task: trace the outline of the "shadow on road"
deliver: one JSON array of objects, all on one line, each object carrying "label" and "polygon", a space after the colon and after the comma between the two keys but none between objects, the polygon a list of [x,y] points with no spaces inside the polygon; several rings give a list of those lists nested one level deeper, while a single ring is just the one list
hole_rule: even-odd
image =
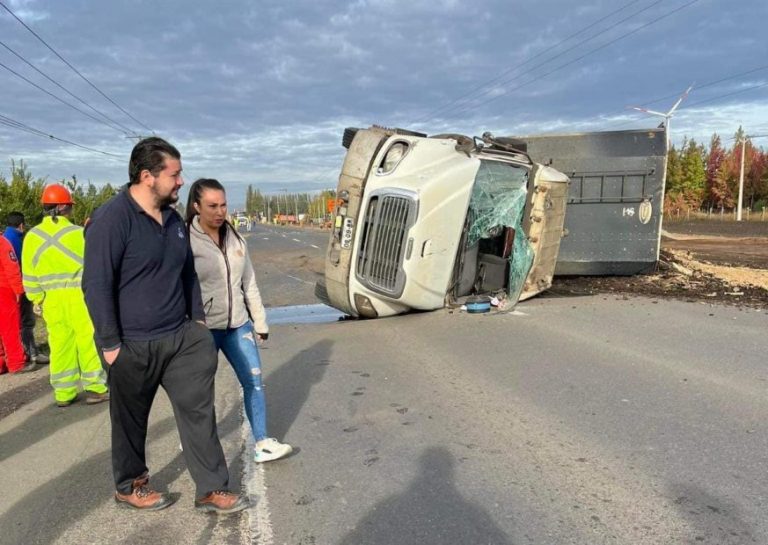
[{"label": "shadow on road", "polygon": [[692,533],[684,543],[715,543],[722,545],[749,543],[766,543],[765,536],[758,536],[753,525],[745,521],[741,515],[738,508],[732,503],[716,497],[700,487],[692,484],[676,484],[671,487],[671,494],[675,498],[673,502],[682,520],[687,521]]},{"label": "shadow on road", "polygon": [[[52,391],[49,385],[49,374],[46,367],[41,367],[31,374],[36,375],[34,379],[25,382],[0,393],[2,397],[2,402],[0,402],[0,419],[4,418],[16,411],[18,408],[31,402],[41,397],[46,394],[52,395]],[[7,380],[4,376],[3,380]]]},{"label": "shadow on road", "polygon": [[23,451],[49,436],[62,430],[71,425],[75,425],[83,420],[108,411],[108,404],[104,403],[96,406],[86,406],[83,402],[64,409],[57,408],[52,404],[44,408],[28,418],[23,423],[0,435],[0,462],[18,453]]},{"label": "shadow on road", "polygon": [[[107,502],[113,502],[114,489],[111,468],[111,451],[108,446],[104,450],[58,473],[51,471],[54,476],[46,484],[28,492],[11,506],[0,518],[0,544],[35,543],[45,545],[51,544],[62,538],[70,528],[93,527],[94,532],[107,532],[104,542],[119,542],[120,533],[131,527],[132,543],[154,543],[162,534],[152,535],[144,532],[138,520],[148,523],[147,514],[125,511],[126,527],[122,529],[107,528],[93,520],[93,512]],[[163,491],[186,470],[182,452],[178,452],[163,468],[150,468],[152,485]],[[240,405],[234,403],[223,419],[219,420],[219,437],[238,431],[240,422]],[[148,442],[155,441],[176,430],[174,417],[166,417],[151,426],[148,435]],[[233,490],[239,490],[243,470],[240,453],[232,460],[228,460],[230,469],[230,485]],[[200,543],[207,543],[217,523],[216,517],[209,520],[202,519],[206,524]],[[182,498],[182,501],[192,502],[193,498]],[[77,505],[76,510],[66,506]]]},{"label": "shadow on road", "polygon": [[330,359],[331,349],[333,342],[329,340],[323,340],[305,349],[278,368],[266,377],[265,383],[268,406],[268,430],[270,435],[279,438],[284,437],[297,417],[302,407],[308,398],[313,385],[319,383],[323,377],[327,366],[331,363]]},{"label": "shadow on road", "polygon": [[396,543],[400,545],[442,545],[449,543],[496,545],[505,545],[513,543],[483,509],[465,500],[454,484],[454,460],[448,450],[442,447],[430,447],[420,457],[420,475],[405,492],[380,502],[358,523],[356,528],[340,541],[341,545],[390,545]]}]

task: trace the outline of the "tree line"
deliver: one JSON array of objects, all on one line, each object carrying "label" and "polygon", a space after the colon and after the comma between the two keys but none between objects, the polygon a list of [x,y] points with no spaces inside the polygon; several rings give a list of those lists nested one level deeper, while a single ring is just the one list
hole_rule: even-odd
[{"label": "tree line", "polygon": [[[667,160],[667,176],[664,208],[666,213],[671,214],[693,210],[716,211],[731,211],[737,206],[739,180],[741,168],[742,146],[744,154],[744,179],[743,206],[757,212],[768,206],[768,152],[761,147],[756,146],[740,127],[732,139],[727,140],[728,146],[719,135],[713,133],[708,146],[687,138],[680,147],[671,146]],[[327,218],[329,204],[336,198],[334,190],[326,190],[319,193],[291,193],[265,194],[250,184],[246,191],[245,212],[251,215],[261,215],[272,220],[277,215],[304,215],[311,219]],[[44,186],[51,182],[44,178],[34,178],[24,161],[12,161],[10,180],[0,173],[0,220],[4,221],[8,212],[17,211],[24,213],[28,225],[35,225],[41,221],[43,214],[40,200]],[[74,175],[69,179],[59,180],[72,191],[74,202],[73,221],[82,225],[95,209],[117,193],[120,188],[107,184],[97,186],[91,183],[81,184]]]},{"label": "tree line", "polygon": [[335,199],[335,192],[331,190],[325,190],[318,193],[280,193],[272,195],[263,194],[259,189],[249,185],[246,191],[245,212],[250,215],[261,214],[271,219],[279,214],[286,215],[305,215],[313,219],[318,219],[326,216],[328,203]]},{"label": "tree line", "polygon": [[[5,226],[5,218],[9,212],[20,212],[24,214],[27,226],[34,226],[41,222],[43,215],[41,200],[44,187],[52,182],[44,178],[34,178],[24,161],[12,161],[11,165],[10,180],[0,173],[0,216]],[[74,223],[81,225],[90,217],[95,209],[117,193],[118,189],[109,184],[97,186],[89,182],[83,186],[74,175],[69,179],[59,181],[71,191],[74,203],[72,219]]]},{"label": "tree line", "polygon": [[667,176],[664,210],[669,213],[691,210],[718,211],[732,210],[737,206],[739,182],[741,168],[742,146],[744,154],[743,206],[757,212],[768,206],[768,153],[761,147],[757,147],[740,127],[732,139],[728,140],[732,144],[727,147],[719,135],[713,134],[708,147],[698,143],[692,139],[686,139],[680,148],[672,146],[668,153]]}]

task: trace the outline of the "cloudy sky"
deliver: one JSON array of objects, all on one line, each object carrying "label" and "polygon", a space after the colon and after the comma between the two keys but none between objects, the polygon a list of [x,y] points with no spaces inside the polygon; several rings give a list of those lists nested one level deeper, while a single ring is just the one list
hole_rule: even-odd
[{"label": "cloudy sky", "polygon": [[[231,187],[231,200],[238,201],[248,182],[267,191],[334,187],[344,151],[340,144],[343,127],[376,124],[402,127],[430,133],[451,132],[478,135],[487,130],[499,135],[654,127],[661,121],[626,109],[633,104],[666,111],[690,84],[696,86],[673,120],[673,141],[681,141],[684,135],[707,141],[714,130],[730,138],[740,124],[751,134],[768,133],[768,2],[761,0],[541,0],[535,2],[514,0],[285,0],[278,2],[235,0],[0,0],[57,52],[129,115],[104,98],[0,6],[0,121],[0,173],[8,175],[11,159],[25,159],[34,175],[56,180],[76,174],[81,181],[125,183],[132,136],[156,133],[180,147],[188,181],[200,176],[217,177]],[[89,151],[19,129],[15,123],[114,156]],[[21,76],[83,111],[76,111],[26,81]]]}]

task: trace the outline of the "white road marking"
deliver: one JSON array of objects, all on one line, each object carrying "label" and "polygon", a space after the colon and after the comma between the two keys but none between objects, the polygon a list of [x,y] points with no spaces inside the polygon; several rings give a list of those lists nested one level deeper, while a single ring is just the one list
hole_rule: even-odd
[{"label": "white road marking", "polygon": [[320,249],[319,247],[313,244],[310,244],[310,246],[316,249]]},{"label": "white road marking", "polygon": [[291,275],[286,275],[286,276],[299,282],[310,284],[314,284],[313,283]]},{"label": "white road marking", "polygon": [[274,535],[271,522],[263,464],[257,464],[253,459],[253,453],[254,441],[247,418],[243,420],[241,428],[243,440],[245,447],[243,455],[245,472],[244,479],[247,493],[252,504],[247,510],[249,521],[249,539],[243,541],[249,545],[273,545]]},{"label": "white road marking", "polygon": [[301,240],[295,238],[291,239],[296,242],[301,242]]},{"label": "white road marking", "polygon": [[269,240],[269,238],[267,237],[263,237],[263,240]]}]

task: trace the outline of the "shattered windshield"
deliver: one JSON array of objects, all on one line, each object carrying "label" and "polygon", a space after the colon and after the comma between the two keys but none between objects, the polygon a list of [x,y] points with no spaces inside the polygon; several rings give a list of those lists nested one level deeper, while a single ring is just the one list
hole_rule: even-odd
[{"label": "shattered windshield", "polygon": [[517,300],[534,259],[534,253],[522,227],[524,209],[528,192],[527,189],[529,170],[503,162],[482,160],[475,180],[469,205],[470,221],[468,237],[468,246],[474,245],[482,239],[488,239],[498,236],[507,226],[515,230],[513,250],[509,256],[509,271],[507,293],[513,302]]}]

